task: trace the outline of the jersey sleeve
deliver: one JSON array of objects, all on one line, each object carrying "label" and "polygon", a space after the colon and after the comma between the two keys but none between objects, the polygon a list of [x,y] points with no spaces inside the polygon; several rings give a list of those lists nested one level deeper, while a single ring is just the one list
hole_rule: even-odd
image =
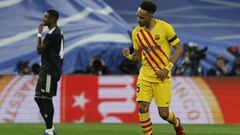
[{"label": "jersey sleeve", "polygon": [[180,40],[178,36],[177,36],[175,31],[173,27],[169,24],[166,23],[165,27],[167,39],[169,43],[171,46],[175,46],[176,44],[180,42]]},{"label": "jersey sleeve", "polygon": [[137,40],[137,28],[135,28],[132,33],[132,37],[133,47],[136,51],[137,50],[141,49],[139,44]]}]

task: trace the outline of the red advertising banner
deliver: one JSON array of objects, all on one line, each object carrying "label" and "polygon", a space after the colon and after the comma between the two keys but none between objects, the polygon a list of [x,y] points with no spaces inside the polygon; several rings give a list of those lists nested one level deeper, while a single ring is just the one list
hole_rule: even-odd
[{"label": "red advertising banner", "polygon": [[[98,76],[76,75],[67,75],[62,77],[61,81],[59,83],[58,93],[54,100],[55,111],[54,122],[57,123],[65,122],[64,123],[73,122],[77,123],[82,122],[119,123],[138,123],[138,105],[135,100],[136,83],[137,77],[135,76]],[[181,117],[183,123],[196,124],[194,123],[209,124],[222,124],[220,123],[233,124],[240,123],[240,102],[237,100],[240,99],[240,78],[211,78],[189,77],[172,77],[172,99],[170,108],[177,116]],[[0,79],[0,123],[37,123],[43,121],[36,104],[33,98],[37,79],[37,76],[2,76]],[[157,107],[153,101],[150,106],[150,113],[153,123],[162,123],[166,122],[159,118]]]},{"label": "red advertising banner", "polygon": [[129,76],[103,76],[99,77],[95,76],[64,76],[62,83],[62,93],[61,98],[62,96],[61,103],[62,104],[61,111],[61,122],[122,122],[137,122],[137,108],[135,100],[135,77]]},{"label": "red advertising banner", "polygon": [[[137,104],[135,101],[135,88],[137,77],[129,76],[64,76],[62,83],[61,108],[61,122],[109,122],[113,123],[122,122],[133,123],[138,122],[137,109]],[[236,84],[239,82],[240,78],[201,78],[179,77],[173,77],[172,101],[171,110],[173,111],[182,118],[184,123],[240,123],[240,119],[238,114],[240,114],[240,109],[235,106],[240,106],[240,103],[235,100],[240,97],[240,85]],[[165,122],[159,119],[156,105],[152,102],[150,110],[150,114],[154,123],[160,123]],[[230,107],[232,103],[234,107]],[[219,82],[225,82],[220,84]]]},{"label": "red advertising banner", "polygon": [[218,104],[219,104],[223,115],[224,121],[226,123],[240,123],[240,100],[239,102],[240,96],[240,78],[236,78],[238,77],[234,78],[204,78],[204,80],[208,86],[209,86],[217,100]]}]

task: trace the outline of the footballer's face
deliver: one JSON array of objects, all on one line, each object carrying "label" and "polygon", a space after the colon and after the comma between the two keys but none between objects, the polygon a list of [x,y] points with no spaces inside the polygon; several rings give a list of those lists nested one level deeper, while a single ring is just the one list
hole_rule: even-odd
[{"label": "footballer's face", "polygon": [[53,22],[53,18],[49,13],[45,12],[42,20],[44,26],[48,26],[52,24]]},{"label": "footballer's face", "polygon": [[151,22],[152,16],[152,14],[147,12],[147,11],[142,9],[139,7],[137,11],[137,20],[140,27],[149,27]]}]

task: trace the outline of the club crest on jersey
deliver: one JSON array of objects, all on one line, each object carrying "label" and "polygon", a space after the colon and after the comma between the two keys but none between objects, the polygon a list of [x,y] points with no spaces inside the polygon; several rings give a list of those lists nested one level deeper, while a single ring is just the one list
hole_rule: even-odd
[{"label": "club crest on jersey", "polygon": [[156,35],[154,35],[155,40],[159,40],[160,39],[160,35],[158,34]]}]

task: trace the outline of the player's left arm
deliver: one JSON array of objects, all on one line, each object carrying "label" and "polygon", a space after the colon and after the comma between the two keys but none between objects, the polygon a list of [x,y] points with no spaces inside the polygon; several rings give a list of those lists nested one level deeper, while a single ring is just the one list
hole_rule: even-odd
[{"label": "player's left arm", "polygon": [[170,72],[171,70],[177,62],[177,61],[183,52],[183,48],[181,44],[180,40],[176,33],[174,29],[170,24],[166,24],[166,32],[168,36],[167,37],[169,44],[171,47],[175,48],[175,50],[169,62],[165,68],[166,69]]},{"label": "player's left arm", "polygon": [[175,50],[172,57],[171,58],[169,62],[166,66],[166,67],[161,70],[157,72],[157,76],[161,79],[162,79],[166,78],[168,74],[177,62],[180,57],[181,56],[183,52],[183,48],[180,42],[177,43],[177,44],[172,47],[176,49]]},{"label": "player's left arm", "polygon": [[170,62],[174,65],[175,65],[182,54],[183,52],[183,47],[181,43],[179,42],[174,46],[172,47],[176,49],[175,50],[171,59],[170,58]]},{"label": "player's left arm", "polygon": [[157,72],[158,77],[161,79],[162,79],[166,78],[168,74],[177,62],[177,61],[181,55],[183,51],[183,48],[180,42],[180,40],[178,36],[176,34],[173,27],[171,25],[167,24],[166,23],[166,28],[165,30],[167,35],[167,39],[169,43],[170,46],[175,48],[174,54],[173,55],[170,59],[169,63],[161,70]]}]

